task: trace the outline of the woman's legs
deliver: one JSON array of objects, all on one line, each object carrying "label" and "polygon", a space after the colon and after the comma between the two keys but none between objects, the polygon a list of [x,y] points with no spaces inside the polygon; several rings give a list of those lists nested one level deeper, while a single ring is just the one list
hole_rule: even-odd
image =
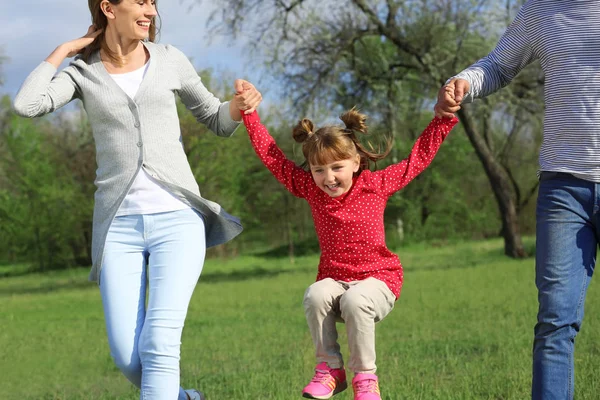
[{"label": "woman's legs", "polygon": [[[187,396],[179,386],[179,366],[181,335],[190,299],[202,269],[205,255],[205,233],[202,218],[192,209],[148,215],[135,215],[116,218],[110,229],[106,244],[100,284],[110,348],[115,362],[129,380],[141,388],[141,399],[170,399],[187,400]],[[144,310],[146,295],[146,278],[148,282],[148,307]],[[146,276],[146,258],[148,263]]]},{"label": "woman's legs", "polygon": [[181,337],[189,303],[203,267],[206,249],[205,230],[202,218],[194,210],[189,209],[175,212],[151,215],[152,227],[149,219],[146,228],[149,254],[148,271],[148,302],[145,321],[139,341],[138,350],[143,368],[142,381],[142,400],[153,399],[159,400],[176,398],[173,393],[179,393],[179,400],[188,398],[179,386],[180,376],[179,366]]},{"label": "woman's legs", "polygon": [[141,384],[142,368],[138,353],[138,343],[145,317],[146,279],[145,248],[143,238],[143,223],[141,215],[116,217],[108,231],[100,279],[100,290],[103,304],[108,340],[112,358],[125,377],[139,388]]}]

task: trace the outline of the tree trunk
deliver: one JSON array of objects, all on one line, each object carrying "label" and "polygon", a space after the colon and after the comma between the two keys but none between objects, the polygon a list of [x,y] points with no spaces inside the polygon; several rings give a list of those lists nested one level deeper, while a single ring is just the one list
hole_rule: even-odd
[{"label": "tree trunk", "polygon": [[289,217],[288,218],[287,225],[288,247],[288,254],[290,261],[291,265],[295,263],[295,250],[293,234],[293,230],[292,223]]},{"label": "tree trunk", "polygon": [[293,225],[291,217],[292,213],[290,207],[288,196],[284,196],[284,208],[289,211],[286,214],[286,222],[288,246],[288,254],[291,265],[295,263],[295,251],[294,238]]},{"label": "tree trunk", "polygon": [[502,222],[502,234],[504,238],[504,249],[507,256],[514,258],[522,258],[527,256],[522,243],[519,225],[516,200],[514,195],[514,191],[509,178],[503,168],[496,160],[490,151],[484,140],[474,127],[469,113],[463,108],[457,112],[464,129],[480,160],[491,185],[499,210]]}]

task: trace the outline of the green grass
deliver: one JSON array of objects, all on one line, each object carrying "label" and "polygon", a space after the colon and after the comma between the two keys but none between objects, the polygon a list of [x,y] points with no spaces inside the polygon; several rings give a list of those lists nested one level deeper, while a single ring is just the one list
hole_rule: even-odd
[{"label": "green grass", "polygon": [[[418,245],[400,249],[399,253],[405,267],[405,286],[392,314],[377,325],[378,373],[384,399],[524,399],[529,398],[531,341],[536,310],[536,295],[533,279],[534,259],[512,260],[502,256],[502,241],[457,243],[440,246]],[[208,394],[210,400],[300,399],[299,393],[311,376],[314,364],[313,351],[301,304],[304,289],[314,280],[318,258],[314,256],[295,259],[294,265],[284,258],[243,257],[230,261],[209,260],[192,300],[184,333],[182,349],[182,384],[186,387],[199,387]],[[0,352],[2,399],[137,399],[139,395],[112,364],[108,350],[98,289],[86,280],[87,270],[73,270],[40,275],[11,276],[0,279]],[[586,304],[586,319],[577,341],[576,366],[576,399],[596,399],[600,390],[599,369],[600,293],[592,284]],[[342,349],[347,349],[344,328],[340,325]],[[350,389],[334,398],[352,400]]]}]

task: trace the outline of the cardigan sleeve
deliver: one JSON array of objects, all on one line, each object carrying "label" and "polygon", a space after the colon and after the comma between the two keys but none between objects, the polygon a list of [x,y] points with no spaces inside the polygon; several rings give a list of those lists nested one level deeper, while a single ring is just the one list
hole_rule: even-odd
[{"label": "cardigan sleeve", "polygon": [[16,113],[21,116],[31,118],[41,116],[54,111],[65,105],[74,99],[79,97],[77,85],[73,77],[76,72],[76,68],[72,65],[64,69],[56,75],[57,68],[47,61],[43,61],[28,76],[19,90],[15,98],[13,106]]},{"label": "cardigan sleeve", "polygon": [[313,182],[311,174],[299,167],[292,161],[288,159],[277,145],[265,126],[261,124],[258,113],[256,111],[247,115],[242,115],[251,143],[256,153],[262,162],[269,170],[279,182],[283,184],[290,193],[297,197],[303,198],[307,198],[309,194],[309,189]]},{"label": "cardigan sleeve", "polygon": [[391,165],[384,169],[373,173],[375,179],[379,178],[380,189],[383,194],[388,197],[405,186],[428,167],[439,149],[442,143],[452,129],[458,122],[458,118],[439,118],[435,117],[429,124],[416,141],[408,157],[398,163]]},{"label": "cardigan sleeve", "polygon": [[172,58],[173,64],[180,81],[180,88],[177,93],[188,110],[190,110],[198,122],[205,124],[209,129],[219,136],[231,136],[240,123],[232,119],[229,110],[229,102],[222,102],[206,88],[197,72],[187,57],[179,50],[173,46],[167,45],[168,56]]}]

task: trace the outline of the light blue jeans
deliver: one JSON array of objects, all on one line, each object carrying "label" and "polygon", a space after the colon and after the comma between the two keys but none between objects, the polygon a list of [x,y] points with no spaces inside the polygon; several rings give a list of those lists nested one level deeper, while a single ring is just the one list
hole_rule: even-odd
[{"label": "light blue jeans", "polygon": [[204,222],[192,208],[178,211],[144,215],[116,216],[108,232],[100,279],[100,288],[105,316],[109,347],[115,364],[130,381],[141,389],[140,400],[188,400],[180,384],[180,370],[179,366],[181,337],[189,303],[203,266],[206,251]]},{"label": "light blue jeans", "polygon": [[600,230],[600,184],[578,179],[568,174],[543,172],[541,178],[537,205],[536,262],[536,285],[538,289],[539,308],[533,347],[533,365],[532,398],[536,400],[561,400],[574,399],[574,350],[575,338],[580,329],[584,314],[584,304],[587,290],[594,270]]}]

